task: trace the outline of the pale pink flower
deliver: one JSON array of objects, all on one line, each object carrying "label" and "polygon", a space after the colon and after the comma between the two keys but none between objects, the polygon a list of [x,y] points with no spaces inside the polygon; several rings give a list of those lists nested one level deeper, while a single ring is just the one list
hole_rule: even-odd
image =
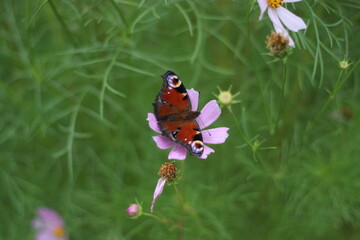
[{"label": "pale pink flower", "polygon": [[274,28],[277,33],[281,33],[289,39],[289,46],[295,47],[295,45],[293,41],[289,35],[287,30],[284,28],[283,23],[287,29],[291,31],[296,32],[307,27],[304,21],[299,17],[289,11],[285,8],[281,6],[284,3],[298,2],[303,0],[257,0],[261,11],[260,15],[259,20],[261,20],[266,10],[268,10],[268,15],[273,24]]},{"label": "pale pink flower", "polygon": [[151,207],[151,214],[154,210],[154,206],[158,197],[162,194],[163,190],[164,187],[167,180],[167,179],[161,177],[158,181],[158,182],[155,189],[153,196],[153,199]]},{"label": "pale pink flower", "polygon": [[33,227],[36,231],[36,240],[67,240],[68,238],[66,231],[65,233],[64,225],[64,221],[56,211],[44,207],[40,207],[37,211],[37,215],[35,219],[34,219],[32,223]]},{"label": "pale pink flower", "polygon": [[[219,144],[224,143],[228,136],[227,130],[228,132],[229,128],[225,127],[221,127],[210,129],[202,130],[217,120],[221,113],[221,110],[215,100],[211,100],[213,101],[208,102],[200,112],[200,114],[196,120],[198,122],[202,135],[204,144]],[[154,136],[153,139],[156,143],[158,148],[163,149],[167,149],[173,147],[168,156],[168,159],[174,159],[183,160],[186,158],[188,150],[183,146],[172,141],[168,138],[164,136]],[[192,111],[196,111],[198,106],[199,92],[192,89],[188,89],[187,91],[191,101],[192,107]],[[148,120],[150,128],[156,132],[161,133],[160,129],[159,129],[155,115],[152,113],[148,113]],[[204,152],[199,158],[206,159],[208,155],[214,152],[214,150],[208,146],[204,145]]]}]

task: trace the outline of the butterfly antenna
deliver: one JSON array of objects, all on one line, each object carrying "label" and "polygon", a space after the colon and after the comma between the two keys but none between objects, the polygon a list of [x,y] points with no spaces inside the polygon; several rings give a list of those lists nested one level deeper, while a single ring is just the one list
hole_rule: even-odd
[{"label": "butterfly antenna", "polygon": [[[205,125],[201,118],[199,117],[198,116],[198,121],[202,123],[202,125]],[[213,136],[211,134],[208,130],[203,130],[205,131],[210,135],[208,136]]]}]

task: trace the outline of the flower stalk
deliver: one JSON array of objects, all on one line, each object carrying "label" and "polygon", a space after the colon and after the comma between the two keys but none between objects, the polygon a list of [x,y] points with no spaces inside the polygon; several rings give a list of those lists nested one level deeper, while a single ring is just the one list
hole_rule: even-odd
[{"label": "flower stalk", "polygon": [[143,211],[142,215],[147,216],[153,218],[158,221],[165,224],[174,226],[179,228],[183,228],[183,227],[180,223],[174,222],[170,220],[169,220],[165,217],[160,217],[156,215],[150,213],[144,212]]},{"label": "flower stalk", "polygon": [[360,58],[354,65],[352,69],[347,73],[343,80],[341,80],[344,72],[346,70],[342,69],[341,69],[336,82],[334,88],[329,95],[329,96],[326,102],[318,113],[314,119],[314,122],[318,122],[317,121],[333,100],[338,92],[340,91],[342,87],[349,78],[349,77],[352,73],[358,66],[360,63]]},{"label": "flower stalk", "polygon": [[[281,90],[279,102],[279,105],[277,117],[275,123],[275,127],[278,128],[278,125],[280,117],[281,111],[282,111],[283,103],[284,94],[286,81],[287,77],[287,69],[286,60],[284,60],[283,63],[283,76]],[[272,129],[271,134],[273,134],[275,130],[276,129]]]},{"label": "flower stalk", "polygon": [[240,125],[235,115],[232,110],[231,105],[228,105],[227,108],[234,120],[237,128],[239,131],[241,137],[249,147],[253,150],[254,150],[254,146],[251,143],[247,138],[244,133],[243,130]]}]

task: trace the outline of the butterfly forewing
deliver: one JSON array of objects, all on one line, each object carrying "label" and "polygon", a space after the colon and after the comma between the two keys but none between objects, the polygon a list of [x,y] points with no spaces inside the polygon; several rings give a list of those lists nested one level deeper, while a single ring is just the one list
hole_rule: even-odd
[{"label": "butterfly forewing", "polygon": [[[175,73],[169,71],[162,75],[163,81],[163,86],[160,92],[157,96],[154,103],[155,115],[161,119],[166,117],[170,115],[175,115],[175,116],[187,111],[191,111],[191,103],[186,90],[184,86],[181,81]],[[174,84],[173,81],[177,81],[177,85]]]}]

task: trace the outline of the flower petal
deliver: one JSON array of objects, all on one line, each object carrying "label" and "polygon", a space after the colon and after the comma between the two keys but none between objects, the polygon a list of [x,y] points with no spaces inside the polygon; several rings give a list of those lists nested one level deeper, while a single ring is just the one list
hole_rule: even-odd
[{"label": "flower petal", "polygon": [[285,37],[289,39],[289,46],[294,47],[295,47],[295,44],[291,37],[290,37],[288,32],[281,23],[278,16],[274,9],[270,9],[270,7],[268,13],[270,19],[272,22],[275,29],[276,33],[282,33],[284,36]]},{"label": "flower petal", "polygon": [[168,159],[174,159],[181,160],[185,160],[187,155],[187,149],[179,144],[176,144],[175,146],[170,152],[168,156]]},{"label": "flower petal", "polygon": [[286,3],[299,2],[303,0],[285,0],[282,2]]},{"label": "flower petal", "polygon": [[280,7],[275,10],[281,21],[288,29],[294,32],[296,32],[307,27],[305,23],[302,19],[291,12],[285,8],[284,7]]},{"label": "flower petal", "polygon": [[213,150],[213,149],[205,145],[204,146],[204,150],[203,154],[198,158],[205,159],[209,156],[208,155],[216,151]]},{"label": "flower petal", "polygon": [[288,37],[289,42],[289,46],[294,47],[295,47],[295,44],[292,38],[291,38],[286,30],[283,31],[285,32],[282,32],[287,39]]},{"label": "flower petal", "polygon": [[276,32],[279,33],[284,32],[282,31],[286,31],[281,22],[280,21],[280,20],[275,10],[271,8],[269,8],[268,11],[268,15],[273,24],[274,27]]},{"label": "flower petal", "polygon": [[154,136],[152,137],[155,142],[156,143],[158,148],[163,149],[167,149],[175,145],[175,143],[166,137],[164,136]]},{"label": "flower petal", "polygon": [[136,216],[139,212],[140,208],[138,204],[131,204],[126,210],[127,214],[130,216]]},{"label": "flower petal", "polygon": [[267,0],[257,0],[258,3],[260,8],[260,13],[261,11],[259,18],[260,21],[263,17],[264,12],[265,12],[268,7]]},{"label": "flower petal", "polygon": [[153,199],[151,207],[151,213],[153,212],[155,203],[157,199],[161,194],[163,190],[164,186],[166,182],[166,179],[160,178],[158,181],[157,185],[154,192]]},{"label": "flower petal", "polygon": [[149,127],[154,131],[160,133],[161,133],[160,128],[159,130],[158,124],[156,119],[155,114],[151,113],[148,113],[148,117],[147,119],[149,123]]},{"label": "flower petal", "polygon": [[220,144],[224,143],[227,138],[230,135],[226,132],[230,129],[226,127],[220,127],[218,128],[217,128],[205,130],[202,131],[203,142],[207,144]]},{"label": "flower petal", "polygon": [[197,119],[200,129],[206,128],[207,127],[217,120],[221,113],[221,110],[219,106],[216,102],[216,100],[211,100],[213,101],[208,102],[201,111],[199,116]]},{"label": "flower petal", "polygon": [[40,207],[37,212],[39,217],[43,220],[46,225],[50,227],[57,226],[63,226],[64,224],[63,220],[57,212],[51,209],[43,207]]},{"label": "flower petal", "polygon": [[43,220],[42,220],[38,218],[34,219],[32,221],[32,226],[34,229],[38,229],[39,230],[45,228],[46,226]]},{"label": "flower petal", "polygon": [[188,92],[192,107],[192,111],[196,111],[198,107],[199,97],[199,92],[193,89],[188,89],[187,92]]},{"label": "flower petal", "polygon": [[56,240],[58,239],[51,230],[44,230],[46,231],[39,232],[36,236],[36,240]]}]

